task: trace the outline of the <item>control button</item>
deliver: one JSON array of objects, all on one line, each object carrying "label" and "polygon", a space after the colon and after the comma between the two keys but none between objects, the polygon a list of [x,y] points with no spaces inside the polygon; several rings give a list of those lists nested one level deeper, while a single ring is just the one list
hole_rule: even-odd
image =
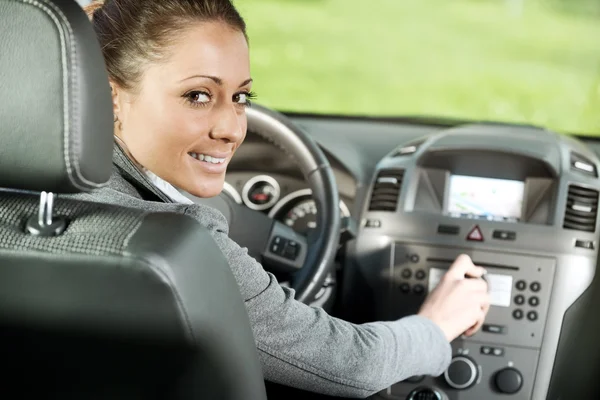
[{"label": "control button", "polygon": [[424,380],[425,376],[423,375],[416,375],[418,376],[413,376],[409,378],[404,380],[404,382],[411,383],[418,383]]},{"label": "control button", "polygon": [[516,305],[520,305],[524,304],[525,300],[525,297],[522,295],[518,295],[514,297],[514,302]]},{"label": "control button", "polygon": [[400,288],[401,292],[406,293],[410,292],[411,287],[410,286],[408,283],[402,283],[400,286]]},{"label": "control button", "polygon": [[282,255],[283,257],[293,261],[297,258],[300,248],[299,244],[293,240],[289,240],[285,246]]},{"label": "control button", "polygon": [[480,350],[481,354],[487,355],[502,356],[504,355],[504,349],[502,348],[498,348],[487,346],[482,346]]},{"label": "control button", "polygon": [[406,268],[402,270],[401,274],[402,278],[406,279],[410,279],[411,275],[412,277],[412,271],[408,268]]},{"label": "control button", "polygon": [[532,296],[529,300],[528,302],[530,306],[535,307],[539,305],[539,298],[535,296]]},{"label": "control button", "polygon": [[529,311],[527,314],[527,319],[531,321],[533,321],[537,320],[538,316],[537,312],[535,311]]},{"label": "control button", "polygon": [[475,226],[469,233],[467,236],[467,240],[472,241],[482,241],[484,240],[483,235],[479,227],[480,226]]},{"label": "control button", "polygon": [[456,389],[465,389],[470,387],[476,382],[478,373],[477,367],[471,359],[464,356],[457,356],[452,359],[449,368],[444,372],[444,377],[448,385]]},{"label": "control button", "polygon": [[413,287],[413,293],[419,295],[423,294],[425,290],[424,286],[420,284],[418,284]]},{"label": "control button", "polygon": [[520,280],[516,282],[516,288],[521,291],[526,289],[527,285],[525,281],[524,280]]},{"label": "control button", "polygon": [[497,230],[493,231],[493,238],[501,240],[515,240],[516,238],[516,232],[512,231]]},{"label": "control button", "polygon": [[426,276],[426,274],[424,270],[417,270],[415,276],[417,280],[423,280]]},{"label": "control button", "polygon": [[594,249],[594,243],[593,241],[585,240],[576,240],[575,245],[575,247],[577,247],[592,250]]},{"label": "control button", "polygon": [[410,258],[411,262],[416,263],[418,263],[420,259],[418,254],[414,254],[410,256]]},{"label": "control button", "polygon": [[482,328],[483,331],[486,332],[491,333],[500,334],[504,333],[504,329],[505,327],[501,325],[489,324],[484,324]]},{"label": "control button", "polygon": [[532,282],[530,286],[530,289],[534,292],[538,292],[541,288],[541,284],[538,282]]},{"label": "control button", "polygon": [[496,356],[503,356],[504,354],[504,349],[500,348],[494,348],[493,351],[493,355]]},{"label": "control button", "polygon": [[365,225],[365,227],[372,228],[377,228],[381,227],[381,221],[376,219],[367,219]]},{"label": "control button", "polygon": [[499,392],[507,394],[514,394],[518,392],[521,388],[523,383],[523,378],[520,372],[514,368],[508,367],[498,371],[495,375],[494,380],[496,388]]},{"label": "control button", "polygon": [[519,309],[515,309],[512,314],[514,319],[521,320],[523,317],[523,311]]},{"label": "control button", "polygon": [[460,231],[460,230],[459,226],[451,225],[439,225],[437,231],[440,234],[457,235]]},{"label": "control button", "polygon": [[444,398],[441,393],[437,390],[433,388],[425,387],[420,387],[415,389],[409,393],[406,399],[409,400],[441,400]]},{"label": "control button", "polygon": [[270,251],[275,254],[280,256],[283,255],[286,246],[288,241],[286,239],[279,236],[276,236],[273,240],[270,247]]}]

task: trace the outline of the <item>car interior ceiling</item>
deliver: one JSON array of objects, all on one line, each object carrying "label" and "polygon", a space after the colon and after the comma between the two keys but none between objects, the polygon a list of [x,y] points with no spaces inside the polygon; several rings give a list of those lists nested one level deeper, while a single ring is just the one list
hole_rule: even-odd
[{"label": "car interior ceiling", "polygon": [[[258,243],[252,223],[238,216],[230,234],[243,246],[259,249],[254,254],[283,284],[299,288],[305,302],[354,323],[396,319],[414,314],[455,258],[464,252],[488,271],[492,305],[483,329],[472,337],[461,337],[452,342],[453,358],[450,368],[440,377],[414,376],[371,397],[394,400],[555,400],[600,398],[600,343],[595,334],[599,328],[600,282],[598,275],[600,141],[590,137],[560,134],[535,126],[493,122],[411,118],[375,118],[280,112],[258,106],[255,112],[274,121],[268,133],[256,120],[228,168],[224,192],[210,203],[228,215],[242,209],[277,222]],[[4,354],[12,367],[9,383],[27,379],[27,388],[53,398],[161,398],[282,399],[296,395],[308,400],[330,398],[266,382],[266,392],[249,325],[232,276],[205,229],[186,218],[124,211],[112,206],[82,206],[59,197],[81,189],[68,186],[62,145],[64,136],[69,143],[84,143],[79,155],[90,180],[102,181],[111,168],[111,136],[100,131],[111,124],[109,93],[95,93],[105,76],[87,19],[75,2],[51,1],[65,16],[57,29],[74,28],[81,69],[64,69],[56,60],[63,49],[44,11],[25,1],[0,1],[0,42],[3,48],[27,49],[30,59],[0,57],[0,86],[14,92],[31,80],[41,89],[37,102],[61,103],[61,73],[75,74],[89,86],[70,88],[69,99],[81,105],[81,129],[65,134],[60,109],[22,117],[29,102],[24,96],[0,107],[2,144],[0,151],[0,186],[10,189],[0,192],[0,311]],[[40,192],[57,193],[55,205],[71,223],[85,223],[92,213],[107,226],[93,226],[98,241],[115,234],[110,225],[120,218],[138,227],[134,239],[106,253],[92,242],[83,251],[66,235],[60,252],[46,244],[51,239],[25,223],[48,204]],[[304,264],[273,249],[275,237],[297,238],[301,246],[310,246],[307,238],[329,220],[326,205],[333,199],[338,220],[333,255],[313,272],[322,276],[316,289],[299,278]],[[323,156],[331,169],[335,193],[319,192],[318,181],[310,182],[292,152],[313,160]],[[174,293],[183,293],[183,307],[203,316],[188,327],[202,343],[189,343]],[[167,282],[153,269],[154,251],[161,251],[175,280]],[[227,344],[200,326],[227,333]],[[192,268],[191,261],[201,259],[216,267]],[[27,41],[32,20],[38,44]],[[112,286],[140,295],[119,297]],[[281,138],[305,137],[304,147]],[[221,304],[215,310],[202,309],[202,304]],[[170,340],[167,348],[155,344],[166,337]],[[39,144],[24,151],[22,141]],[[217,349],[209,356],[201,351],[207,347]],[[225,313],[234,317],[226,320],[213,317]],[[219,280],[223,286],[205,284]]]}]

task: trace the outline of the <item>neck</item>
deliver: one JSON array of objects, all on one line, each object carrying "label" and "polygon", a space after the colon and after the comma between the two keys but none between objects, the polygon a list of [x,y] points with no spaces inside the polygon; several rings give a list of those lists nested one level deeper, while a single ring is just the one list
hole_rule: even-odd
[{"label": "neck", "polygon": [[143,195],[140,191],[141,197],[147,200],[156,198],[164,202],[172,202],[172,200],[155,186],[149,178],[146,172],[147,170],[134,160],[132,156],[128,154],[126,145],[120,139],[115,137],[115,145],[114,162],[121,172],[122,176],[128,181],[134,185],[138,190],[143,190]]},{"label": "neck", "polygon": [[146,168],[142,166],[142,164],[137,161],[130,151],[125,143],[120,137],[115,134],[114,137],[115,140],[121,149],[122,149],[124,154],[131,160],[133,164],[137,167],[143,172],[147,170]]}]

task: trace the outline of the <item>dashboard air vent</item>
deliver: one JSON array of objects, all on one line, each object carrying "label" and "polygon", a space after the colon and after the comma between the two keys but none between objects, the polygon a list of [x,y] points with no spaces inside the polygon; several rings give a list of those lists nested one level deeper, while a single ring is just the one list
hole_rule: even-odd
[{"label": "dashboard air vent", "polygon": [[396,211],[399,196],[404,174],[404,170],[381,170],[378,175],[374,185],[370,201],[369,211]]},{"label": "dashboard air vent", "polygon": [[570,184],[567,199],[567,204],[563,226],[563,228],[589,232],[595,232],[596,221],[598,209],[598,199],[599,195],[598,191]]}]

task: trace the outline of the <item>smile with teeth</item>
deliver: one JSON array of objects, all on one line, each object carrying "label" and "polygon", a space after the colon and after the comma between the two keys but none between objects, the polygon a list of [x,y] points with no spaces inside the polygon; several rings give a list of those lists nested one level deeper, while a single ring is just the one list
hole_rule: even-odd
[{"label": "smile with teeth", "polygon": [[218,158],[207,155],[191,152],[190,151],[189,155],[199,161],[202,161],[214,164],[220,164],[224,162],[225,162],[226,158]]}]

